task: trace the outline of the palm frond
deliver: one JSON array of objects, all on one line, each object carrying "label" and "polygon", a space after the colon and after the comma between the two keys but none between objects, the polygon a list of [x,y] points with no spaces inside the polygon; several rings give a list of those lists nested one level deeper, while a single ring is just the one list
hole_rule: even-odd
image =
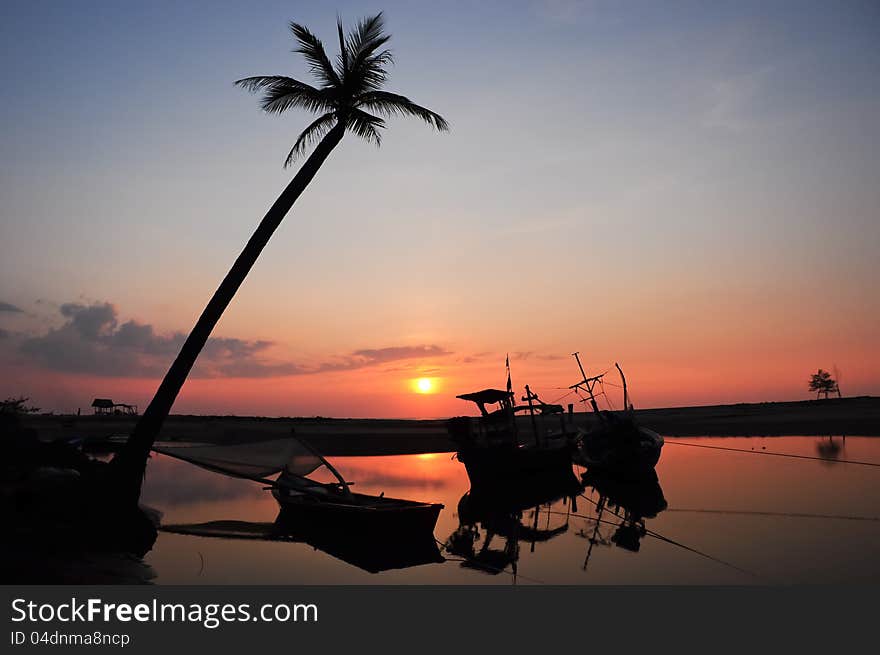
[{"label": "palm frond", "polygon": [[324,137],[332,128],[336,120],[336,116],[334,112],[327,112],[314,121],[301,132],[289,153],[285,161],[284,166],[286,168],[302,155],[309,146]]},{"label": "palm frond", "polygon": [[378,131],[385,128],[385,121],[381,118],[368,113],[360,109],[355,108],[349,111],[346,122],[347,127],[356,134],[369,142],[374,143],[377,147],[381,145],[381,133]]},{"label": "palm frond", "polygon": [[326,111],[332,108],[332,99],[327,91],[285,76],[256,76],[237,80],[234,84],[253,92],[266,91],[261,100],[262,109],[270,113],[280,113],[292,107],[302,108],[313,112]]},{"label": "palm frond", "polygon": [[262,92],[261,107],[269,113],[280,113],[295,107],[319,113],[319,117],[299,134],[285,161],[285,169],[342,121],[345,129],[378,146],[383,138],[381,132],[386,126],[385,118],[395,115],[415,116],[441,132],[450,129],[447,121],[440,115],[413,102],[407,97],[381,90],[388,78],[387,68],[394,62],[391,51],[383,47],[391,37],[384,33],[383,13],[362,20],[346,35],[341,18],[337,18],[337,33],[340,50],[331,64],[321,41],[304,26],[291,21],[290,28],[299,46],[293,51],[303,55],[319,83],[314,86],[286,76],[256,76],[237,80],[235,84],[252,92]]},{"label": "palm frond", "polygon": [[386,84],[388,77],[388,72],[385,68],[394,61],[390,50],[383,50],[378,53],[369,57],[358,65],[352,72],[352,91],[355,95],[366,92],[379,90]]},{"label": "palm frond", "polygon": [[348,52],[346,47],[344,31],[342,21],[340,17],[337,17],[337,28],[340,51],[337,56],[338,67],[338,74],[344,83],[346,78],[349,66]]},{"label": "palm frond", "polygon": [[390,36],[384,34],[384,22],[383,13],[380,12],[374,16],[362,19],[348,37],[347,43],[352,66],[356,63],[359,58],[363,59],[389,40]]},{"label": "palm frond", "polygon": [[388,75],[385,68],[394,61],[390,50],[379,50],[383,45],[389,41],[390,35],[384,34],[384,18],[380,13],[370,18],[363,19],[349,35],[347,43],[350,76],[353,82],[350,86],[354,86],[353,92],[357,93],[381,88],[387,80]]},{"label": "palm frond", "polygon": [[378,113],[383,116],[402,115],[416,116],[439,131],[448,131],[449,126],[446,120],[438,114],[413,102],[404,96],[384,91],[370,91],[360,95],[356,100],[356,105]]},{"label": "palm frond", "polygon": [[341,82],[328,57],[320,40],[304,26],[291,22],[289,26],[300,46],[293,51],[302,54],[310,64],[312,73],[321,81],[324,86],[339,86]]}]

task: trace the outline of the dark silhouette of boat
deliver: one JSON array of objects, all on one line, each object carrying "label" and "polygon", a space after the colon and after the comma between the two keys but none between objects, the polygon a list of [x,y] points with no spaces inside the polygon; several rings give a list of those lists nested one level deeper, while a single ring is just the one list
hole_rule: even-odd
[{"label": "dark silhouette of boat", "polygon": [[624,407],[622,411],[600,411],[595,396],[594,390],[597,384],[601,384],[605,373],[591,377],[587,376],[579,359],[579,353],[573,353],[583,378],[569,388],[578,393],[585,392],[596,419],[594,427],[582,431],[579,438],[579,446],[574,456],[575,462],[591,468],[612,473],[619,476],[639,477],[653,470],[659,460],[665,439],[657,433],[642,426],[637,422],[632,405],[629,400],[625,377],[619,365],[615,364],[623,382]]},{"label": "dark silhouette of boat", "polygon": [[432,533],[443,505],[388,497],[363,494],[351,492],[346,484],[312,484],[307,486],[298,481],[292,484],[282,475],[272,492],[281,507],[280,520],[290,526],[305,525],[328,529],[334,529],[342,525],[351,532],[396,530],[401,531],[424,531]]},{"label": "dark silhouette of boat", "polygon": [[343,522],[332,524],[291,523],[282,513],[273,523],[225,520],[196,524],[183,524],[163,526],[163,531],[172,533],[203,537],[298,543],[304,543],[333,557],[371,573],[444,562],[445,558],[441,554],[431,529],[397,526],[388,526],[383,530],[375,529],[352,530],[350,525]]},{"label": "dark silhouette of boat", "polygon": [[[516,575],[521,543],[528,543],[533,552],[538,543],[546,542],[566,532],[569,528],[568,515],[563,519],[549,509],[551,505],[562,499],[567,499],[572,512],[576,512],[576,498],[583,488],[569,465],[566,473],[544,471],[541,476],[533,477],[525,484],[509,483],[504,486],[482,487],[472,488],[461,497],[458,506],[459,527],[448,538],[445,547],[450,554],[462,558],[462,566],[494,575],[510,569]],[[556,519],[554,524],[544,524],[543,517]],[[492,547],[497,538],[503,540],[501,547]]]},{"label": "dark silhouette of boat", "polygon": [[[448,431],[457,448],[457,457],[465,465],[472,488],[508,485],[513,478],[527,483],[530,479],[547,474],[563,474],[571,469],[571,454],[578,431],[565,416],[561,406],[544,403],[525,385],[524,405],[516,405],[507,361],[507,390],[490,388],[456,397],[475,403],[480,413],[479,417],[464,416],[454,417],[447,422]],[[522,418],[518,420],[517,413],[523,413]]]},{"label": "dark silhouette of boat", "polygon": [[[590,488],[598,492],[599,500],[595,501],[596,511],[595,524],[591,533],[582,532],[581,535],[589,541],[589,546],[583,567],[586,571],[594,546],[599,545],[607,546],[613,545],[632,552],[639,552],[641,544],[641,540],[648,532],[645,523],[646,519],[654,518],[668,507],[656,472],[651,470],[636,478],[616,476],[607,472],[593,469],[583,473],[582,478],[585,489]],[[609,525],[613,531],[608,534]]]},{"label": "dark silhouette of boat", "polygon": [[[156,451],[226,475],[254,480],[265,484],[279,504],[281,521],[290,528],[306,525],[323,531],[342,530],[353,534],[361,532],[426,532],[431,535],[443,505],[375,495],[352,493],[349,482],[319,453],[303,440],[292,435],[288,438],[227,445],[191,445],[154,447]],[[335,482],[321,482],[309,477],[321,468],[335,478]],[[275,480],[268,477],[277,474]]]}]

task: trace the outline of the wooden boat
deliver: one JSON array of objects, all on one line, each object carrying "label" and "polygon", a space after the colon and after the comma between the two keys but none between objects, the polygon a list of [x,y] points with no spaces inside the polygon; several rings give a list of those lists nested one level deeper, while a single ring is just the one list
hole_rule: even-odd
[{"label": "wooden boat", "polygon": [[595,427],[582,431],[579,438],[579,446],[574,457],[575,462],[598,470],[626,477],[637,477],[653,470],[659,460],[665,440],[659,434],[638,424],[628,395],[625,377],[619,365],[615,364],[623,382],[624,410],[616,412],[599,410],[594,391],[597,384],[601,384],[604,374],[587,378],[577,352],[573,353],[581,373],[582,380],[569,388],[578,393],[585,392],[592,409],[597,420]]},{"label": "wooden boat", "polygon": [[561,406],[541,402],[537,395],[525,386],[526,395],[521,399],[528,404],[517,406],[512,388],[508,361],[507,390],[489,389],[461,395],[457,398],[475,403],[480,413],[479,417],[461,416],[450,419],[447,423],[448,431],[457,448],[457,457],[465,465],[472,487],[509,485],[512,479],[519,479],[524,483],[535,477],[549,473],[562,475],[571,469],[571,453],[578,432],[571,422],[567,421]]},{"label": "wooden boat", "polygon": [[[155,451],[192,463],[212,471],[263,483],[280,505],[280,518],[290,529],[302,524],[319,530],[342,529],[352,531],[392,531],[400,534],[423,532],[432,535],[442,504],[413,501],[351,492],[349,482],[319,453],[303,440],[292,435],[287,438],[227,445],[194,445],[153,447]],[[323,467],[337,481],[321,482],[309,477]]]},{"label": "wooden boat", "polygon": [[306,482],[283,473],[271,491],[280,506],[279,521],[291,527],[302,524],[318,528],[332,528],[344,525],[354,532],[363,531],[424,531],[432,533],[443,504],[423,502],[350,492],[346,482],[325,484]]},{"label": "wooden boat", "polygon": [[581,437],[581,445],[575,456],[575,461],[589,467],[623,475],[640,475],[653,470],[659,460],[664,442],[663,437],[651,430],[640,426],[629,416],[619,416],[608,412],[603,424],[592,430],[585,431]]}]

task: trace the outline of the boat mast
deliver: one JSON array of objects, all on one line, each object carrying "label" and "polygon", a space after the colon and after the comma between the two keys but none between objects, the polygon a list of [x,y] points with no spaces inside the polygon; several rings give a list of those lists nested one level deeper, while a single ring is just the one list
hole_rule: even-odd
[{"label": "boat mast", "polygon": [[596,415],[601,418],[601,414],[593,393],[593,388],[595,384],[602,376],[596,376],[588,379],[579,358],[579,351],[572,354],[576,360],[583,378],[582,381],[568,388],[573,389],[582,388],[588,392],[591,406]]}]

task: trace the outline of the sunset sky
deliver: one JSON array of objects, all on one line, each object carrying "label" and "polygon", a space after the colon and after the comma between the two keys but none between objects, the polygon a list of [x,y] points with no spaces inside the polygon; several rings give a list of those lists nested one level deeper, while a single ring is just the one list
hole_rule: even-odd
[{"label": "sunset sky", "polygon": [[282,74],[310,81],[286,25],[291,19],[313,28],[334,55],[336,14],[348,23],[384,9],[396,61],[388,87],[440,113],[451,122],[451,132],[440,135],[413,120],[392,119],[380,150],[347,135],[289,214],[224,316],[173,409],[181,413],[411,417],[446,416],[469,409],[454,395],[505,383],[504,356],[509,352],[515,388],[530,383],[546,401],[557,400],[580,375],[570,353],[577,350],[591,373],[622,364],[637,407],[808,398],[807,379],[818,368],[838,368],[843,395],[880,394],[880,84],[880,6],[875,2],[472,2],[284,2],[4,2],[0,12],[0,154],[0,396],[25,395],[49,411],[85,410],[95,396],[145,405],[196,318],[259,220],[293,174],[281,166],[296,135],[311,119],[303,112],[270,117],[233,80],[254,74]]}]

